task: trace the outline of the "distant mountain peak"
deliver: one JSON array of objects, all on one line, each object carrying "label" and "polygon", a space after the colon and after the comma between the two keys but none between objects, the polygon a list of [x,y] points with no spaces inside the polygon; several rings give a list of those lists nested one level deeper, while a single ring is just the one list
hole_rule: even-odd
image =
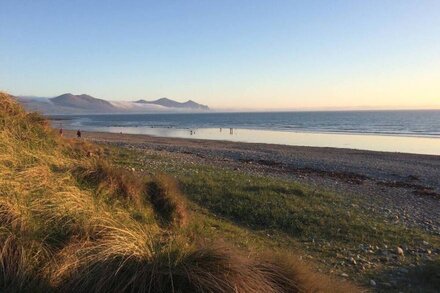
[{"label": "distant mountain peak", "polygon": [[114,111],[115,107],[109,102],[105,100],[99,99],[86,94],[76,95],[70,93],[66,93],[56,97],[48,99],[53,103],[58,106],[75,108],[79,109],[83,109],[101,112],[110,111]]},{"label": "distant mountain peak", "polygon": [[203,105],[191,100],[189,100],[185,102],[178,102],[168,98],[164,97],[153,101],[147,101],[142,99],[135,102],[135,103],[146,104],[151,104],[158,105],[170,108],[185,108],[195,110],[209,110],[209,106]]}]

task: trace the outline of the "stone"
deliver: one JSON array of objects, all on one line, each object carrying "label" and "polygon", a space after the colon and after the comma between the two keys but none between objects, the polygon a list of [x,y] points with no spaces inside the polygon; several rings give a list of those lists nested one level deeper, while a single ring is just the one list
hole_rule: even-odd
[{"label": "stone", "polygon": [[349,277],[348,274],[344,273],[342,273],[341,276],[347,278]]},{"label": "stone", "polygon": [[376,283],[372,278],[369,283],[370,283],[371,286],[376,286]]},{"label": "stone", "polygon": [[402,248],[401,247],[397,247],[396,250],[397,255],[402,256],[404,256],[404,252]]}]

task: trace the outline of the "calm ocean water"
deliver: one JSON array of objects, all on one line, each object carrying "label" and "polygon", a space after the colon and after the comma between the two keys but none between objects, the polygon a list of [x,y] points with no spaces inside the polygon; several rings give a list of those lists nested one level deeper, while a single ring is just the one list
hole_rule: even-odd
[{"label": "calm ocean water", "polygon": [[[427,154],[440,154],[440,110],[425,111],[357,111],[325,112],[273,112],[251,113],[210,113],[174,114],[87,115],[53,116],[54,126],[82,130],[144,134],[160,136],[226,140],[250,142],[272,143],[292,145],[323,146],[385,151],[392,151]],[[229,132],[230,127],[234,129],[233,135]]]},{"label": "calm ocean water", "polygon": [[440,111],[354,111],[352,112],[275,112],[253,113],[207,113],[185,114],[152,114],[110,115],[92,115],[70,116],[71,121],[67,124],[85,129],[91,127],[157,127],[183,129],[216,128],[233,128],[305,132],[375,134],[383,134],[405,136],[440,136]]}]

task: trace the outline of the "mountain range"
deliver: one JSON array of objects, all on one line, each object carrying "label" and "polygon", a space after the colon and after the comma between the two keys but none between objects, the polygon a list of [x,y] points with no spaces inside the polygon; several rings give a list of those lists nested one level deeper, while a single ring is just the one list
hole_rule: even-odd
[{"label": "mountain range", "polygon": [[209,106],[199,104],[191,100],[189,100],[186,102],[180,103],[182,102],[177,102],[173,100],[166,98],[160,98],[160,99],[153,101],[151,101],[139,100],[134,103],[143,104],[147,104],[158,105],[170,108],[177,108],[190,109],[205,110],[209,110]]},{"label": "mountain range", "polygon": [[70,93],[66,93],[56,97],[51,98],[30,96],[19,96],[15,98],[28,110],[40,112],[44,114],[102,114],[125,113],[143,113],[166,112],[196,112],[209,110],[208,106],[197,103],[191,100],[184,102],[179,102],[166,98],[162,98],[152,101],[141,100],[135,101],[109,101],[96,98],[86,94],[76,95]]}]

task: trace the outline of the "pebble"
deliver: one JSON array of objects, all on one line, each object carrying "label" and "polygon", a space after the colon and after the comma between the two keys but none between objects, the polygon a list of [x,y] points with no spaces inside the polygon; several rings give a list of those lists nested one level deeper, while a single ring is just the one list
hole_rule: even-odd
[{"label": "pebble", "polygon": [[397,255],[402,256],[404,256],[404,252],[402,248],[401,247],[397,247],[396,250]]},{"label": "pebble", "polygon": [[371,286],[376,286],[376,283],[372,278],[369,283],[370,283]]},{"label": "pebble", "polygon": [[389,283],[383,283],[382,285],[387,288],[391,288],[393,286]]},{"label": "pebble", "polygon": [[405,268],[400,268],[399,271],[400,272],[404,274],[410,273],[409,272],[409,270]]}]

